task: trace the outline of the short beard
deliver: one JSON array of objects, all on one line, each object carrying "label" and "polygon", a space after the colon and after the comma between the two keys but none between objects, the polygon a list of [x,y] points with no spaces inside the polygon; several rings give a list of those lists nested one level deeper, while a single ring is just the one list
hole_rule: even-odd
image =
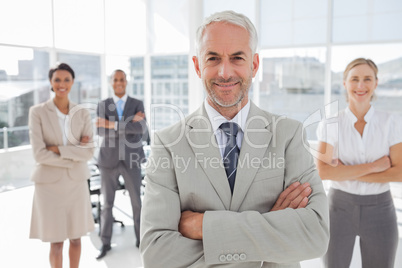
[{"label": "short beard", "polygon": [[251,84],[252,78],[250,77],[251,78],[247,79],[246,83],[243,83],[243,80],[239,79],[241,80],[235,81],[241,84],[241,90],[238,95],[236,100],[233,102],[224,102],[218,98],[218,97],[212,89],[212,85],[215,83],[227,83],[234,82],[232,77],[227,80],[221,79],[215,80],[211,80],[209,88],[207,83],[204,79],[204,88],[207,89],[208,97],[211,101],[212,102],[216,105],[223,108],[228,108],[233,107],[237,105],[243,101]]}]

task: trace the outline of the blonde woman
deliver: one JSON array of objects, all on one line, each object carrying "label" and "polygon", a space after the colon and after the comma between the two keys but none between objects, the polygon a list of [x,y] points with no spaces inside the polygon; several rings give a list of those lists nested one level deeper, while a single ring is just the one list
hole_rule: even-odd
[{"label": "blonde woman", "polygon": [[360,237],[362,268],[393,268],[398,241],[398,232],[396,214],[390,191],[389,181],[402,181],[402,132],[401,119],[397,119],[396,115],[376,110],[371,103],[378,84],[377,74],[378,70],[376,64],[370,59],[358,58],[349,63],[344,72],[343,83],[347,93],[348,107],[340,112],[336,120],[323,121],[318,128],[319,150],[324,156],[317,163],[320,176],[323,180],[332,180],[329,192],[330,218],[330,241],[328,250],[324,258],[325,268],[345,268],[350,266],[356,236]]}]

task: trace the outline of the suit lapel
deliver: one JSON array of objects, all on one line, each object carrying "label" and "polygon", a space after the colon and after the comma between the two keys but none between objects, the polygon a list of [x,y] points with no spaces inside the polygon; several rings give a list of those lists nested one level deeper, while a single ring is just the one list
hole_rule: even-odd
[{"label": "suit lapel", "polygon": [[[107,103],[107,108],[110,112],[110,116],[114,117],[116,119],[113,121],[119,121],[119,119],[117,111],[117,104],[115,103],[113,98],[112,97],[109,99],[109,103]],[[109,119],[110,121],[110,118]]]},{"label": "suit lapel", "polygon": [[264,156],[265,156],[273,134],[266,128],[271,122],[271,118],[267,118],[267,115],[260,109],[252,103],[251,104],[250,111],[247,119],[246,128],[243,139],[240,153],[234,191],[232,201],[230,207],[230,211],[238,211],[260,167],[257,161],[262,161]]},{"label": "suit lapel", "polygon": [[226,210],[229,209],[231,198],[231,194],[229,185],[224,168],[220,163],[222,158],[210,123],[209,118],[205,110],[203,104],[200,109],[187,121],[187,127],[189,128],[186,134],[187,139],[193,151],[198,162],[198,167],[202,168],[221,200]]},{"label": "suit lapel", "polygon": [[[133,116],[133,114],[129,113],[128,112],[131,107],[132,107],[132,103],[131,103],[133,99],[128,96],[124,107],[123,114],[124,119],[128,117],[129,116]],[[117,113],[117,108],[116,110],[116,115]]]},{"label": "suit lapel", "polygon": [[59,124],[59,119],[57,115],[56,109],[57,109],[53,101],[53,99],[51,99],[47,101],[46,106],[46,116],[47,116],[50,127],[53,131],[55,136],[55,139],[58,143],[53,145],[62,145],[63,143],[63,134]]}]

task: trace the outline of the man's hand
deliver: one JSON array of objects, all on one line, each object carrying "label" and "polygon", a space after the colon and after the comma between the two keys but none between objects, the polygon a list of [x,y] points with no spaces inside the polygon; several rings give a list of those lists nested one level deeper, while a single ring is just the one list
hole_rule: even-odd
[{"label": "man's hand", "polygon": [[270,211],[276,211],[288,208],[298,209],[296,208],[306,208],[308,201],[308,196],[311,194],[312,190],[309,183],[300,184],[300,182],[295,182],[292,184],[281,193],[278,199],[273,207]]},{"label": "man's hand", "polygon": [[196,240],[202,240],[203,236],[202,231],[203,215],[205,214],[189,211],[183,211],[181,215],[181,218],[179,224],[179,231],[184,237]]},{"label": "man's hand", "polygon": [[98,128],[101,128],[114,129],[115,123],[115,122],[110,121],[104,118],[102,118],[98,117],[96,122],[95,123]]},{"label": "man's hand", "polygon": [[145,113],[144,113],[140,111],[138,112],[134,115],[133,121],[132,119],[133,122],[137,122],[143,120],[145,117]]}]

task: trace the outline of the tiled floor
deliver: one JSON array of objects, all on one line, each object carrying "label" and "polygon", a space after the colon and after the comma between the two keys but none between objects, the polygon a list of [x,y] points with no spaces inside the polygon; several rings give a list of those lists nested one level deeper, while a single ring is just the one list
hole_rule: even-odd
[{"label": "tiled floor", "polygon": [[[5,268],[35,267],[50,267],[48,263],[49,244],[36,240],[28,239],[32,199],[33,191],[33,187],[30,186],[11,191],[0,193],[0,267]],[[107,256],[100,261],[95,259],[101,243],[98,234],[97,226],[93,232],[82,238],[82,253],[80,267],[99,268],[137,268],[142,267],[142,262],[140,256],[139,251],[135,246],[135,240],[133,232],[133,225],[131,217],[129,203],[129,198],[120,190],[116,196],[116,207],[114,213],[116,218],[123,221],[126,226],[122,228],[117,224],[114,225],[114,231],[112,243],[112,249]],[[319,258],[302,262],[302,268],[320,268],[321,264]],[[356,268],[361,267],[358,251],[358,245],[356,245],[355,252],[351,267]],[[398,250],[397,259],[395,267],[402,267],[402,241],[400,238],[400,244]],[[69,267],[68,260],[68,242],[65,243],[64,254],[63,267]],[[397,208],[402,208],[401,199],[396,199],[396,204]],[[400,225],[402,221],[401,214],[401,210],[398,209],[398,214]],[[401,224],[400,226],[400,236],[402,236]]]}]

